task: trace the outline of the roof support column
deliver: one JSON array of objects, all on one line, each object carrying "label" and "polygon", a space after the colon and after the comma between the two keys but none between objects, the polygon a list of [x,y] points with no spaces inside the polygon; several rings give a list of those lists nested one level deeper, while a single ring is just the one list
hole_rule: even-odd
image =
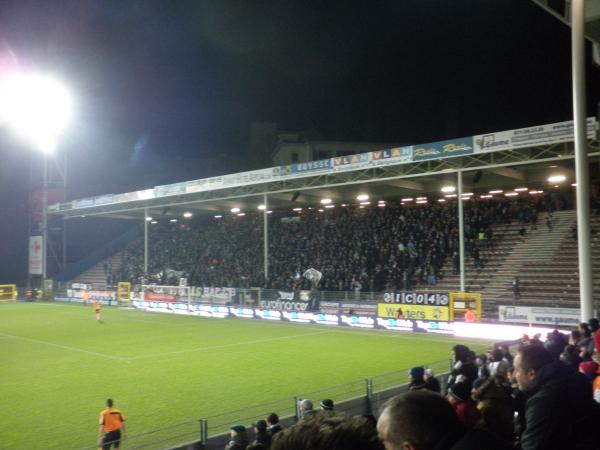
[{"label": "roof support column", "polygon": [[462,178],[462,171],[458,169],[457,174],[457,191],[458,213],[459,235],[459,240],[460,280],[460,292],[465,292],[465,263],[464,240],[464,215],[462,195],[463,191]]},{"label": "roof support column", "polygon": [[144,208],[144,250],[144,283],[148,282],[147,281],[148,275],[148,219],[147,221],[148,215],[148,208]]},{"label": "roof support column", "polygon": [[593,316],[593,299],[590,227],[590,187],[586,127],[586,90],[585,67],[585,42],[584,38],[585,24],[585,0],[571,0],[571,15],[572,77],[574,127],[575,141],[576,197],[579,275],[581,321],[584,322]]},{"label": "roof support column", "polygon": [[263,203],[264,207],[263,214],[263,248],[264,268],[264,272],[265,284],[269,277],[268,252],[268,204],[267,202],[268,198],[266,192],[263,196]]}]

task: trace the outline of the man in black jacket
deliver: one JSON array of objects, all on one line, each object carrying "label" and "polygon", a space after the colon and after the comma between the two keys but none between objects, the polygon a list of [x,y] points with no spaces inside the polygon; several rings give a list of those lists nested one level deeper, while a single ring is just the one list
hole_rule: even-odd
[{"label": "man in black jacket", "polygon": [[600,424],[600,406],[594,402],[590,383],[584,376],[567,367],[559,361],[555,361],[550,352],[540,346],[527,346],[518,353],[514,361],[514,374],[520,390],[526,393],[528,397],[525,408],[525,429],[521,435],[520,446],[522,450],[560,450],[565,449],[592,450],[600,448],[600,436],[598,424]]}]

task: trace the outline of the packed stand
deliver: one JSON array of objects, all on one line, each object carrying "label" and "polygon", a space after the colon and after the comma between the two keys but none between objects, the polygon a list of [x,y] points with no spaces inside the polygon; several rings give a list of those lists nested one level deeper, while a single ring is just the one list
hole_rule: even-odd
[{"label": "packed stand", "polygon": [[[183,223],[162,223],[150,226],[149,251],[149,272],[146,283],[178,284],[178,272],[186,275],[189,285],[216,287],[260,287],[287,290],[311,288],[310,283],[300,275],[311,266],[323,273],[318,289],[331,291],[380,292],[386,290],[409,290],[418,285],[435,285],[444,275],[443,265],[450,258],[457,273],[459,245],[456,203],[403,206],[389,204],[384,208],[337,207],[322,213],[310,209],[295,215],[274,211],[269,220],[269,280],[263,278],[263,215],[248,213],[245,217],[227,216],[217,220],[193,220]],[[527,200],[465,201],[465,240],[467,254],[472,256],[475,265],[481,267],[481,245],[492,245],[494,241],[492,226],[517,221],[526,226],[535,226],[539,212],[556,207],[556,202],[545,198],[534,198]],[[125,250],[121,267],[114,272],[120,279],[139,283],[143,276],[143,243],[137,240]]]}]

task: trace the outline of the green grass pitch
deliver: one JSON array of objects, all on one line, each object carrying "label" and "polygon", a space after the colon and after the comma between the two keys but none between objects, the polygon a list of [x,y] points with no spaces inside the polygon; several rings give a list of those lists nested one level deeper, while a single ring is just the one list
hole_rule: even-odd
[{"label": "green grass pitch", "polygon": [[136,436],[159,428],[167,428],[175,424],[280,399],[407,368],[416,365],[449,359],[451,346],[457,343],[466,343],[479,351],[490,344],[438,336],[343,328],[237,319],[209,319],[104,307],[102,311],[104,323],[96,323],[92,307],[57,303],[41,304],[19,303],[0,305],[0,399],[0,449],[76,449],[93,448],[96,441],[98,415],[108,397],[112,398],[127,418],[129,439],[122,447],[132,448]]}]

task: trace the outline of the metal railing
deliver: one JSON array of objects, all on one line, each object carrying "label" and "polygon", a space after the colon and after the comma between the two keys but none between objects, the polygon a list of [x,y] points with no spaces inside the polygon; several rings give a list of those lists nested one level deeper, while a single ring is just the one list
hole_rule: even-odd
[{"label": "metal railing", "polygon": [[[227,440],[227,433],[232,424],[242,424],[250,428],[256,420],[264,419],[273,411],[278,414],[282,423],[288,427],[298,421],[298,402],[302,399],[312,399],[315,409],[319,409],[319,401],[328,397],[334,401],[336,411],[355,415],[377,413],[380,405],[388,398],[407,389],[409,367],[400,370],[382,374],[366,379],[353,381],[299,394],[289,397],[228,411],[194,420],[190,420],[140,434],[129,435],[124,445],[128,450],[145,449],[149,450],[176,449],[222,449]],[[442,384],[450,366],[449,359],[430,363],[423,366],[431,369],[441,378]],[[83,450],[97,450],[97,445],[87,447]]]}]

